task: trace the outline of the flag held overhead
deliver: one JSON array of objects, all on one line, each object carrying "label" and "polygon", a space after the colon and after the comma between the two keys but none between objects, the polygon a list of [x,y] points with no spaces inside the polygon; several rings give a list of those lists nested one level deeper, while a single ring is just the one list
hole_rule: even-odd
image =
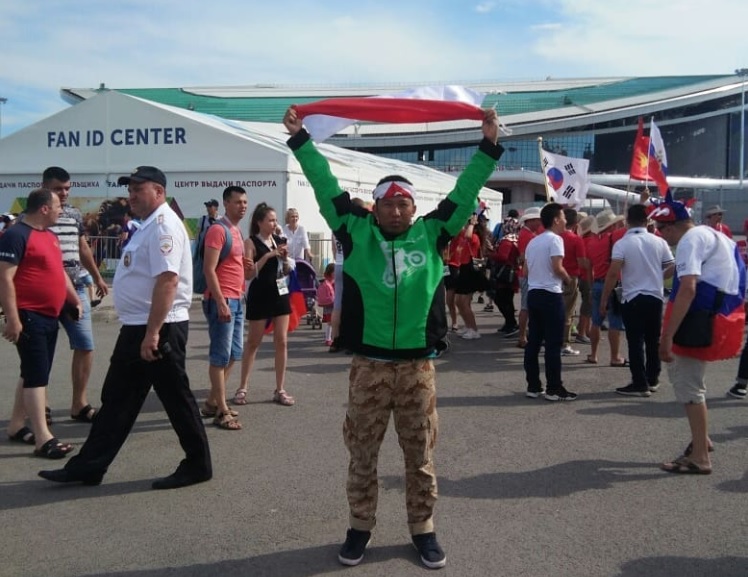
[{"label": "flag held overhead", "polygon": [[313,140],[321,142],[338,132],[360,121],[392,123],[423,123],[456,120],[483,120],[484,114],[480,107],[485,95],[461,86],[443,86],[439,87],[422,87],[393,94],[371,97],[328,99],[296,106],[296,112],[302,119]]}]

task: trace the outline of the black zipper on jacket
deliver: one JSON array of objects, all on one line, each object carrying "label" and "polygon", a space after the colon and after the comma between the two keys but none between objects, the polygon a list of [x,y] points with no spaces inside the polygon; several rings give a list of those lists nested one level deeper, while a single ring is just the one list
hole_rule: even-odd
[{"label": "black zipper on jacket", "polygon": [[394,241],[389,241],[391,249],[391,261],[393,273],[394,291],[393,316],[392,350],[396,350],[397,315],[398,311],[397,303],[398,291],[398,275],[396,265]]}]

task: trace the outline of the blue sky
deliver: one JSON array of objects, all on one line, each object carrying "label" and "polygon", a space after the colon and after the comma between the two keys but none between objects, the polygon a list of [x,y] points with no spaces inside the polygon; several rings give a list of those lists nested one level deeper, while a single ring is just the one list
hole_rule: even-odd
[{"label": "blue sky", "polygon": [[212,0],[208,2],[185,0],[3,0],[0,6],[0,96],[9,99],[1,110],[3,137],[67,107],[58,94],[61,87],[98,87],[101,82],[112,88],[208,86],[266,83],[305,85],[352,83],[455,83],[479,80],[491,81],[607,76],[723,74],[748,65],[748,35],[744,31],[748,10],[745,0],[659,0],[390,0],[260,1]]}]

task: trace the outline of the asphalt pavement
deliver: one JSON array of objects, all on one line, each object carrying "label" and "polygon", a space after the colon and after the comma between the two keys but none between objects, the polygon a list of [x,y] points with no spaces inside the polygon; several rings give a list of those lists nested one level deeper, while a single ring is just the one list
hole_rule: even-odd
[{"label": "asphalt pavement", "polygon": [[[708,476],[669,475],[657,465],[680,454],[690,438],[682,406],[677,406],[665,371],[659,391],[650,398],[624,398],[612,391],[629,382],[628,369],[609,367],[607,342],[603,342],[598,366],[583,363],[589,345],[577,345],[582,355],[564,359],[564,382],[580,395],[576,402],[556,403],[524,397],[523,351],[496,333],[501,317],[474,305],[483,337],[469,342],[453,336],[451,350],[436,362],[440,431],[435,455],[440,493],[435,516],[437,535],[448,556],[443,576],[567,577],[745,577],[748,573],[746,545],[748,476],[748,402],[725,397],[737,370],[737,359],[710,365],[707,372],[714,473]],[[223,431],[207,424],[215,471],[213,481],[174,491],[151,491],[151,480],[172,473],[183,453],[155,394],[151,394],[125,446],[100,486],[61,486],[38,479],[37,471],[63,465],[33,457],[31,447],[0,439],[1,577],[81,576],[144,577],[206,576],[295,577],[342,575],[395,577],[426,574],[411,545],[406,524],[402,457],[391,425],[378,460],[380,481],[378,524],[363,563],[354,569],[340,566],[336,556],[348,525],[345,486],[347,459],[341,432],[346,403],[349,355],[327,353],[321,331],[302,325],[289,339],[288,390],[298,401],[292,408],[270,403],[274,380],[271,341],[263,343],[251,382],[248,406],[238,408],[243,431]],[[54,419],[53,432],[61,439],[81,446],[89,426],[69,419],[71,352],[61,331],[49,394]],[[89,394],[95,406],[119,328],[108,297],[95,313],[96,356]],[[206,396],[208,338],[199,303],[194,303],[188,353],[188,371],[198,400]],[[0,358],[5,374],[0,394],[6,420],[11,410],[18,360],[12,345],[0,342]],[[237,370],[228,387],[232,393],[239,377]]]}]

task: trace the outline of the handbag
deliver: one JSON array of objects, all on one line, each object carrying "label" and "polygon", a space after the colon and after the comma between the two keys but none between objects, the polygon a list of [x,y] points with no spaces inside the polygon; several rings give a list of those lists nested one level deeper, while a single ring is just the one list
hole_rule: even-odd
[{"label": "handbag", "polygon": [[682,347],[697,348],[705,348],[711,346],[713,341],[713,331],[714,319],[722,303],[724,296],[724,291],[717,291],[715,295],[715,300],[712,308],[693,311],[689,310],[683,319],[673,337],[673,343]]},{"label": "handbag", "polygon": [[472,266],[474,271],[481,273],[485,271],[487,258],[482,258],[472,257]]}]

